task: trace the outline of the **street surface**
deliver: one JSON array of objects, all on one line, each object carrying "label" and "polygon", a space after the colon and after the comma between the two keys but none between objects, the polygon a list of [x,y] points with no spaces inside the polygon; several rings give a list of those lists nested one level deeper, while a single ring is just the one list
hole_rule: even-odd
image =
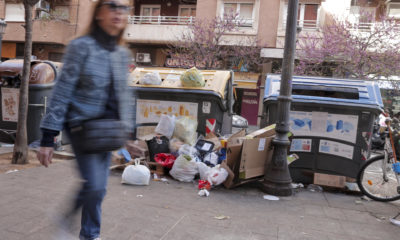
[{"label": "street surface", "polygon": [[[112,173],[109,179],[109,188],[103,207],[103,217],[102,240],[120,240],[161,239],[165,240],[194,239],[218,240],[225,239],[250,239],[254,240],[277,239],[281,240],[306,239],[337,239],[368,240],[377,239],[382,240],[399,239],[400,227],[391,224],[388,219],[400,211],[400,203],[384,203],[362,200],[357,195],[334,192],[311,192],[306,189],[299,190],[293,197],[282,198],[278,201],[263,200],[263,193],[252,186],[241,187],[231,190],[221,187],[212,190],[208,198],[197,196],[197,186],[192,183],[180,183],[170,179],[168,183],[151,181],[150,186],[130,186],[121,184],[120,173]],[[29,169],[7,174],[0,174],[0,239],[9,240],[40,240],[55,239],[58,232],[56,217],[66,208],[79,181],[75,170],[73,159],[53,164],[48,170],[43,167]],[[77,220],[74,229],[76,236],[79,228]]]}]

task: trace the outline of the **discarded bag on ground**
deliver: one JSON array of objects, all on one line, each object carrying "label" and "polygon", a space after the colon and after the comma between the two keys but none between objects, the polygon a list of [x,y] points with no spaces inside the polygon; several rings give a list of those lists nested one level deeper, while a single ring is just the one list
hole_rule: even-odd
[{"label": "discarded bag on ground", "polygon": [[174,132],[175,126],[175,116],[171,116],[164,114],[162,114],[160,118],[159,122],[155,130],[156,133],[163,135],[170,139],[172,136]]},{"label": "discarded bag on ground", "polygon": [[188,155],[180,155],[175,161],[173,166],[170,172],[169,172],[172,177],[177,180],[184,182],[189,182],[193,181],[194,178],[198,171],[196,162]]},{"label": "discarded bag on ground", "polygon": [[208,182],[209,182],[214,186],[220,185],[221,184],[227,179],[228,175],[228,172],[223,168],[219,166],[221,165],[217,165],[209,170],[207,174],[208,175],[207,178]]},{"label": "discarded bag on ground", "polygon": [[146,166],[142,165],[140,165],[140,161],[139,159],[135,159],[135,165],[130,165],[125,168],[122,175],[122,183],[136,185],[149,185],[150,177],[150,171]]},{"label": "discarded bag on ground", "polygon": [[189,145],[189,144],[185,144],[181,146],[178,152],[179,155],[188,155],[193,158],[191,159],[196,159],[198,156],[198,152],[196,148]]},{"label": "discarded bag on ground", "polygon": [[203,157],[203,162],[207,165],[213,167],[217,165],[219,161],[219,157],[216,153],[212,152],[207,154]]},{"label": "discarded bag on ground", "polygon": [[193,145],[194,145],[197,139],[197,129],[198,121],[190,117],[178,117],[180,118],[176,119],[175,124],[174,137],[176,137],[188,144]]},{"label": "discarded bag on ground", "polygon": [[168,153],[170,152],[169,147],[169,140],[167,137],[163,136],[155,136],[150,140],[146,141],[148,146],[150,158],[150,161],[154,161],[154,156],[159,153]]},{"label": "discarded bag on ground", "polygon": [[207,166],[205,163],[201,162],[196,162],[196,164],[197,164],[200,177],[200,180],[202,180],[206,181],[208,176],[208,173],[211,169],[211,167]]},{"label": "discarded bag on ground", "polygon": [[158,72],[149,72],[151,73],[146,73],[139,81],[140,84],[147,85],[161,85],[162,81],[160,76]]},{"label": "discarded bag on ground", "polygon": [[213,151],[214,145],[214,143],[213,142],[202,139],[198,139],[200,140],[197,140],[195,147],[198,151],[201,158],[202,158]]},{"label": "discarded bag on ground", "polygon": [[174,155],[165,153],[159,153],[154,156],[154,160],[158,163],[162,165],[162,166],[167,168],[170,169],[173,167],[174,162],[176,159],[176,157]]},{"label": "discarded bag on ground", "polygon": [[182,86],[187,87],[203,87],[205,86],[205,82],[204,77],[201,73],[197,68],[194,67],[186,71],[182,74],[180,78]]}]

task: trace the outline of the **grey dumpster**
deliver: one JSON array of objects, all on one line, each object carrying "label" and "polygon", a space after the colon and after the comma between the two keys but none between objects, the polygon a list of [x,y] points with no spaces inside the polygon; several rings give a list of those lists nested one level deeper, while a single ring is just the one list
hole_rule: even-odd
[{"label": "grey dumpster", "polygon": [[[37,61],[32,61],[29,85],[29,99],[27,127],[28,144],[41,138],[40,122],[45,112],[47,102],[52,90],[57,72],[57,68],[61,65],[57,63]],[[0,64],[0,76],[2,81],[0,96],[1,102],[2,100],[0,115],[0,142],[13,143],[15,139],[18,117],[19,88],[21,79],[23,62],[20,60],[9,60]]]},{"label": "grey dumpster", "polygon": [[[298,155],[299,159],[289,165],[293,181],[308,183],[312,182],[313,172],[341,175],[355,178],[360,167],[369,156],[370,150],[371,134],[374,120],[378,117],[383,108],[383,105],[378,85],[371,81],[308,77],[293,77],[292,88],[292,102],[290,112],[290,131],[294,134],[289,151]],[[268,75],[266,79],[264,100],[262,126],[275,123],[277,118],[277,98],[279,94],[280,82],[280,75]]]}]

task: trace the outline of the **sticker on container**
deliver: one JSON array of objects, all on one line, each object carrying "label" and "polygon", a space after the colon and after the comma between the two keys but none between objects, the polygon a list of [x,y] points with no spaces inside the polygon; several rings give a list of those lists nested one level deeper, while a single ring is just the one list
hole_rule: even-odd
[{"label": "sticker on container", "polygon": [[18,117],[19,97],[19,89],[15,88],[1,88],[2,102],[2,121],[18,122]]},{"label": "sticker on container", "polygon": [[355,143],[357,135],[358,121],[358,115],[331,114],[326,112],[314,112],[290,111],[289,127],[291,132],[296,136],[309,136],[326,137],[350,142]]},{"label": "sticker on container", "polygon": [[262,138],[259,140],[258,151],[264,151],[265,147],[266,139],[264,138]]},{"label": "sticker on container", "polygon": [[291,143],[290,151],[293,152],[311,152],[311,148],[312,140],[310,139],[293,139]]},{"label": "sticker on container", "polygon": [[208,114],[212,113],[211,112],[211,102],[203,102],[202,109],[203,113]]},{"label": "sticker on container", "polygon": [[214,132],[216,127],[216,119],[206,119],[206,132],[207,134],[211,132]]},{"label": "sticker on container", "polygon": [[353,158],[354,147],[349,145],[327,140],[320,140],[319,148],[319,152],[329,154],[346,158],[351,159]]},{"label": "sticker on container", "polygon": [[170,115],[171,116],[173,115],[177,117],[184,116],[193,117],[191,118],[197,119],[198,113],[198,103],[187,102],[167,101],[152,100],[138,99],[136,109],[137,109],[137,113],[136,124],[147,123],[158,123],[162,114]]}]

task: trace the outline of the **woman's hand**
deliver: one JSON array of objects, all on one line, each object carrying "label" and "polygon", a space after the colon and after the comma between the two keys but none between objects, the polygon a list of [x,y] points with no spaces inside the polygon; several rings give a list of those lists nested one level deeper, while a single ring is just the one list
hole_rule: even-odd
[{"label": "woman's hand", "polygon": [[52,162],[53,153],[54,149],[53,147],[40,147],[39,151],[37,153],[37,157],[41,164],[45,166],[46,167],[48,167]]}]

